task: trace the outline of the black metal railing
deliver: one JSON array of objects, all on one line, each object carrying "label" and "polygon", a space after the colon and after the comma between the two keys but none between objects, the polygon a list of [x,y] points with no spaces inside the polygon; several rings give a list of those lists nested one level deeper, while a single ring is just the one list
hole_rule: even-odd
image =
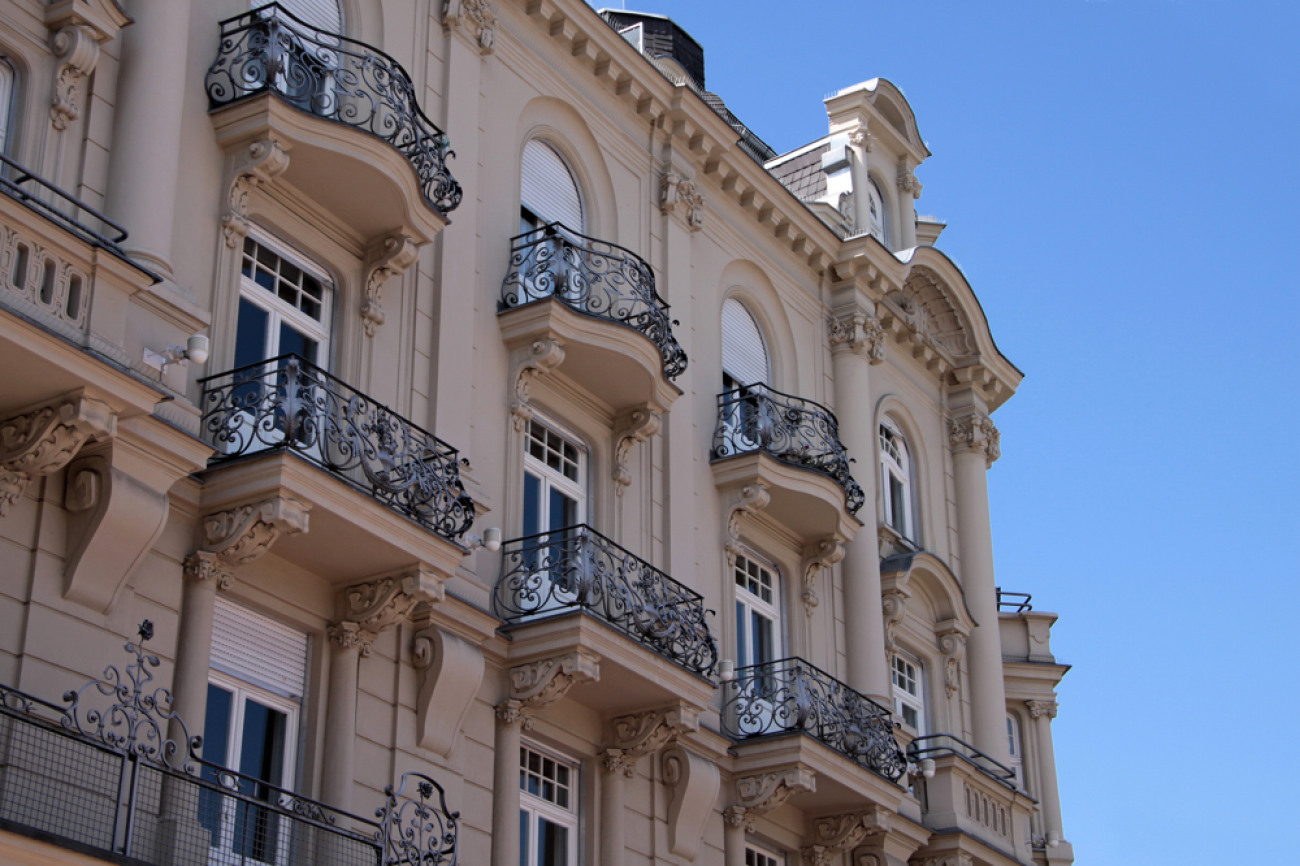
[{"label": "black metal railing", "polygon": [[844,490],[847,510],[855,515],[865,502],[865,494],[850,472],[851,459],[840,439],[837,419],[829,409],[817,403],[777,391],[764,384],[755,384],[718,394],[718,415],[710,458],[715,461],[743,454],[761,452],[789,465],[823,473],[837,482]]},{"label": "black metal railing", "polygon": [[997,596],[997,603],[999,611],[1022,613],[1032,611],[1032,595],[1028,593],[1012,592],[1004,591],[999,586],[996,590]]},{"label": "black metal railing", "polygon": [[143,648],[154,630],[147,619],[141,626],[139,641],[125,644],[134,659],[124,672],[110,665],[102,677],[64,694],[61,706],[0,685],[0,827],[115,861],[203,866],[212,863],[310,863],[325,866],[456,866],[459,814],[448,810],[442,786],[424,774],[407,772],[396,790],[390,785],[372,820],[350,814],[202,759],[199,737],[190,737],[174,710],[170,691],[150,684],[160,659]]},{"label": "black metal railing", "polygon": [[695,674],[711,675],[718,659],[717,644],[708,627],[703,597],[587,526],[581,525],[509,541],[502,546],[503,569],[493,596],[493,612],[512,624],[583,610]]},{"label": "black metal railing", "polygon": [[957,756],[983,773],[1006,787],[1014,789],[1016,785],[1017,774],[1015,770],[994,759],[963,740],[951,734],[939,733],[916,737],[908,746],[907,753],[909,761],[918,764],[925,760],[947,755]]},{"label": "black metal railing", "polygon": [[444,215],[459,206],[463,191],[448,169],[447,160],[453,155],[446,135],[422,112],[411,77],[395,59],[374,47],[311,26],[274,3],[222,21],[219,51],[205,78],[210,110],[256,95],[273,92],[293,108],[361,130],[386,142],[405,157],[419,177],[424,196],[430,206]]},{"label": "black metal railing", "polygon": [[793,733],[802,733],[847,756],[860,765],[890,780],[899,780],[906,768],[906,760],[895,736],[892,712],[801,658],[786,659],[737,669],[732,679],[727,683],[722,718],[723,731],[736,741]]},{"label": "black metal railing", "polygon": [[453,542],[467,531],[475,517],[474,503],[463,487],[457,450],[418,426],[296,355],[286,355],[201,379],[202,432],[206,440],[219,452],[212,463],[274,450],[288,450],[361,489],[376,500]]},{"label": "black metal railing", "polygon": [[669,306],[657,293],[653,274],[647,262],[621,246],[582,235],[559,223],[551,223],[512,239],[510,270],[504,280],[498,308],[503,311],[553,297],[578,313],[629,327],[647,337],[661,353],[664,375],[674,381],[687,367],[687,356],[672,334],[672,326],[680,324],[670,318]]}]

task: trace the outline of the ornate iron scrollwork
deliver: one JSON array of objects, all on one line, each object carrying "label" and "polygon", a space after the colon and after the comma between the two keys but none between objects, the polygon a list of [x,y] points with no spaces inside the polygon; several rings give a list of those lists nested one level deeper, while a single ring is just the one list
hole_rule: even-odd
[{"label": "ornate iron scrollwork", "polygon": [[906,760],[895,737],[891,712],[820,669],[798,658],[787,659],[738,669],[733,680],[727,684],[727,697],[722,716],[724,731],[735,741],[796,732],[805,733],[885,778],[896,781],[905,772]]},{"label": "ornate iron scrollwork", "polygon": [[865,502],[865,493],[850,473],[850,459],[839,437],[837,418],[831,411],[818,403],[779,392],[763,384],[755,384],[718,394],[718,419],[710,454],[711,460],[719,460],[742,454],[762,452],[786,464],[823,473],[833,479],[844,489],[847,510],[855,515]]},{"label": "ornate iron scrollwork", "polygon": [[653,274],[648,264],[629,250],[615,244],[581,235],[559,223],[552,223],[513,238],[510,269],[503,283],[498,308],[502,311],[552,297],[579,313],[623,325],[641,333],[657,347],[662,357],[664,375],[670,380],[676,379],[687,367],[687,355],[673,336],[672,326],[680,324],[670,318],[668,305],[657,293]]},{"label": "ornate iron scrollwork", "polygon": [[[454,866],[457,862],[457,844],[459,813],[448,811],[443,787],[422,773],[408,772],[403,774],[400,785],[396,791],[391,785],[385,788],[386,802],[375,814],[381,825],[376,840],[382,848],[384,866]],[[399,799],[413,796],[407,791],[410,786],[416,799]]]},{"label": "ornate iron scrollwork", "polygon": [[498,616],[511,623],[584,609],[637,641],[696,674],[711,675],[718,658],[717,645],[709,629],[703,597],[584,524],[544,534],[513,540],[503,545],[503,572],[493,596],[493,607]]},{"label": "ornate iron scrollwork", "polygon": [[361,130],[386,142],[405,157],[418,174],[425,200],[443,215],[457,208],[464,192],[446,165],[452,155],[447,136],[422,112],[410,77],[396,60],[374,47],[310,26],[274,3],[221,22],[219,53],[206,74],[206,88],[211,110],[263,93],[274,93],[288,104],[304,112]]},{"label": "ornate iron scrollwork", "polygon": [[297,356],[288,355],[202,379],[202,428],[208,440],[220,453],[218,461],[276,449],[289,450],[363,490],[376,500],[445,538],[456,540],[468,530],[475,516],[474,504],[462,484],[458,451],[428,432]]}]

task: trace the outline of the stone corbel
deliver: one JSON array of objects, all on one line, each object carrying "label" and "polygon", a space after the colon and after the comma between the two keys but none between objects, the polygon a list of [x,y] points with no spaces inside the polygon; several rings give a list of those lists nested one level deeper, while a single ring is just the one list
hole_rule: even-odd
[{"label": "stone corbel", "polygon": [[415,634],[412,648],[415,665],[419,673],[419,686],[416,700],[417,720],[416,738],[419,746],[445,757],[450,755],[458,732],[483,680],[485,666],[483,654],[475,645],[463,639],[449,634],[434,626],[428,626]]},{"label": "stone corbel", "polygon": [[907,602],[911,594],[901,586],[895,586],[882,591],[882,612],[884,620],[886,639],[886,647],[889,652],[896,652],[898,648],[897,639],[897,631],[905,616]]},{"label": "stone corbel", "polygon": [[453,32],[464,24],[464,32],[473,40],[481,54],[485,55],[493,53],[497,19],[491,3],[487,0],[445,0],[443,6],[442,25]]},{"label": "stone corbel", "polygon": [[385,315],[382,305],[382,288],[389,280],[402,274],[415,262],[418,256],[418,248],[413,239],[405,235],[396,234],[383,238],[368,264],[365,286],[365,295],[360,311],[366,336],[373,337],[376,328],[384,323]]},{"label": "stone corbel", "polygon": [[646,404],[628,412],[619,420],[615,427],[615,467],[613,473],[617,495],[621,496],[625,487],[630,486],[632,479],[628,466],[631,448],[636,444],[647,441],[661,429],[661,415]]},{"label": "stone corbel", "polygon": [[919,199],[922,193],[923,185],[919,182],[914,174],[910,158],[904,156],[898,164],[897,177],[897,185],[900,191],[906,194],[910,194],[914,199]]},{"label": "stone corbel", "polygon": [[670,170],[662,177],[659,194],[659,207],[664,214],[679,214],[685,222],[690,231],[695,232],[702,228],[704,217],[704,199],[695,182],[674,171]]},{"label": "stone corbel", "polygon": [[584,651],[579,650],[564,655],[520,665],[510,669],[511,699],[534,713],[564,696],[570,688],[576,684],[599,681],[599,657]]},{"label": "stone corbel", "polygon": [[951,620],[937,633],[937,645],[944,659],[944,683],[947,694],[950,699],[956,695],[960,688],[960,665],[966,650],[967,632]]},{"label": "stone corbel", "polygon": [[80,83],[94,71],[100,54],[100,35],[87,25],[70,23],[52,33],[50,39],[50,49],[59,62],[55,75],[50,111],[51,122],[56,131],[62,131],[80,116],[77,93]]},{"label": "stone corbel", "polygon": [[803,581],[802,598],[807,616],[811,617],[814,609],[820,603],[815,590],[815,582],[818,575],[823,569],[828,569],[843,559],[845,552],[841,539],[837,537],[829,537],[806,546],[803,552]]},{"label": "stone corbel", "polygon": [[712,815],[720,785],[719,772],[714,762],[676,744],[665,750],[662,757],[662,776],[665,784],[672,788],[668,809],[668,837],[670,853],[689,861],[694,861],[699,851],[704,830]]},{"label": "stone corbel", "polygon": [[801,793],[811,793],[816,791],[815,773],[802,767],[792,767],[782,770],[739,777],[735,781],[739,801],[727,811],[732,814],[723,816],[734,826],[737,819],[742,820],[748,832],[754,832],[754,819],[779,807],[793,795]]},{"label": "stone corbel", "polygon": [[922,862],[922,866],[974,866],[974,860],[973,856],[964,852],[951,852],[941,856],[925,858]]},{"label": "stone corbel", "polygon": [[852,352],[867,358],[871,364],[878,364],[884,361],[886,340],[884,329],[877,318],[860,309],[854,309],[831,315],[829,323],[829,342],[833,353]]},{"label": "stone corbel", "polygon": [[529,346],[527,353],[516,365],[512,378],[515,390],[515,398],[511,408],[515,431],[523,433],[534,414],[530,401],[531,385],[536,378],[553,370],[563,362],[565,356],[564,343],[560,339],[544,338],[535,341]]},{"label": "stone corbel", "polygon": [[266,553],[279,538],[285,535],[308,531],[309,506],[291,497],[278,497],[268,500],[206,515],[203,519],[203,541],[199,551],[213,554],[215,566],[229,576],[235,568],[248,563]]},{"label": "stone corbel", "polygon": [[67,466],[86,442],[111,438],[116,432],[116,415],[107,404],[86,396],[81,392],[75,392],[0,421],[0,517],[5,516],[9,507],[19,500],[32,480],[58,471]]},{"label": "stone corbel", "polygon": [[612,748],[634,761],[657,751],[674,742],[681,733],[699,731],[699,711],[684,704],[674,706],[617,717],[612,722],[614,734]]},{"label": "stone corbel", "polygon": [[741,553],[740,536],[740,522],[742,515],[758,513],[770,503],[771,496],[768,485],[760,480],[750,484],[744,485],[730,495],[725,506],[726,519],[724,525],[724,536],[723,543],[729,565],[734,566],[736,557]]},{"label": "stone corbel", "polygon": [[983,455],[989,468],[1000,456],[1000,433],[989,417],[977,411],[961,417],[948,420],[950,445],[954,452],[965,451],[972,451]]},{"label": "stone corbel", "polygon": [[445,599],[444,578],[420,564],[398,573],[377,578],[351,586],[343,590],[340,597],[340,624],[351,634],[355,634],[363,657],[371,655],[374,642],[381,633],[404,621],[419,604],[435,604]]},{"label": "stone corbel", "polygon": [[228,196],[228,207],[221,220],[224,239],[227,247],[237,249],[251,229],[249,214],[250,197],[252,193],[281,175],[289,168],[288,146],[273,138],[265,138],[250,143],[235,163]]}]

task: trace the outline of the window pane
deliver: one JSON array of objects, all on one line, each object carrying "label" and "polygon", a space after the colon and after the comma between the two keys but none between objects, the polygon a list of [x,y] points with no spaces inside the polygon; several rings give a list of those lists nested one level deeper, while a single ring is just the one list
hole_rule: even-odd
[{"label": "window pane", "polygon": [[774,622],[755,613],[753,620],[754,642],[754,663],[763,663],[775,660],[775,649]]},{"label": "window pane", "polygon": [[551,822],[543,818],[539,818],[538,823],[537,856],[537,866],[567,866],[568,860],[568,828]]},{"label": "window pane", "polygon": [[525,536],[535,535],[541,532],[541,480],[530,473],[525,473],[523,532]]},{"label": "window pane", "polygon": [[279,345],[277,354],[296,354],[313,364],[317,364],[317,342],[311,338],[284,323],[281,323],[279,335]]},{"label": "window pane", "polygon": [[548,529],[555,530],[575,525],[577,521],[577,501],[557,490],[552,488],[550,492],[550,509]]},{"label": "window pane", "polygon": [[530,825],[528,811],[520,810],[520,831],[519,835],[520,841],[520,866],[529,866],[528,861],[528,853],[530,849],[529,836]]},{"label": "window pane", "polygon": [[262,361],[267,358],[267,338],[270,314],[245,299],[240,298],[235,353],[235,367],[242,367]]},{"label": "window pane", "polygon": [[[233,702],[232,692],[209,683],[203,738],[202,756],[205,760],[221,766],[226,766]],[[210,833],[210,847],[216,847],[220,844],[221,816],[223,797],[218,793],[201,788],[199,798],[199,821]],[[217,771],[204,765],[201,776],[208,781],[217,782]]]},{"label": "window pane", "polygon": [[284,759],[285,737],[287,718],[285,714],[251,700],[245,700],[239,768],[240,773],[277,785],[281,784]]},{"label": "window pane", "polygon": [[748,613],[744,603],[736,602],[736,613],[738,657],[738,665],[744,667],[753,664],[748,640]]}]

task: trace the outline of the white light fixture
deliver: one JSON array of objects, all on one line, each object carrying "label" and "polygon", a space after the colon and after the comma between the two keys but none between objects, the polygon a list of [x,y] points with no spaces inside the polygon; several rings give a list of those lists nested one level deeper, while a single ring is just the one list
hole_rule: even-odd
[{"label": "white light fixture", "polygon": [[925,779],[929,779],[934,778],[936,771],[936,765],[934,759],[926,758],[920,762],[921,773]]},{"label": "white light fixture", "polygon": [[484,548],[492,552],[498,551],[502,543],[502,530],[497,527],[490,527],[485,529],[481,535],[469,535],[465,536],[469,551],[476,550],[480,548]]},{"label": "white light fixture", "polygon": [[177,346],[169,346],[162,353],[144,349],[143,360],[144,365],[160,372],[169,364],[176,363],[183,364],[189,361],[202,365],[209,358],[209,338],[202,334],[196,334],[189,337],[184,348]]},{"label": "white light fixture", "polygon": [[735,662],[731,659],[724,659],[720,661],[718,671],[719,680],[724,683],[733,681],[735,678]]},{"label": "white light fixture", "polygon": [[1059,834],[1055,831],[1049,831],[1047,835],[1047,843],[1050,848],[1059,848],[1060,842]]}]

